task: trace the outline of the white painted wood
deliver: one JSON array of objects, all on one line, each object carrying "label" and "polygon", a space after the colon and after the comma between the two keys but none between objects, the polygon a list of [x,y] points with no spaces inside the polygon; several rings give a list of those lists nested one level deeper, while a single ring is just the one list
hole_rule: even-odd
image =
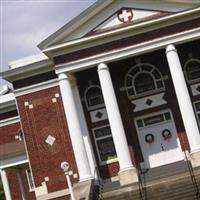
[{"label": "white painted wood", "polygon": [[[181,150],[181,148],[179,140],[177,136],[177,131],[173,120],[174,119],[166,121],[166,120],[162,122],[157,124],[153,124],[142,128],[138,128],[136,124],[140,145],[142,149],[142,153],[144,158],[145,166],[147,168],[152,168],[160,166],[165,165],[182,160],[183,160],[183,153]],[[166,140],[165,141],[162,135],[162,131],[164,130],[167,129],[171,131],[172,135],[172,137]],[[145,136],[148,134],[153,134],[154,136],[154,142],[152,143],[147,143],[145,140]],[[158,115],[162,113],[162,112],[151,115],[147,115],[150,117]],[[138,119],[144,119],[140,118]],[[167,111],[163,112],[164,113]]]},{"label": "white painted wood", "polygon": [[145,42],[142,44],[126,48],[122,48],[121,50],[117,49],[116,51],[100,54],[75,61],[65,64],[57,65],[56,68],[56,72],[57,74],[65,72],[74,72],[89,68],[94,67],[100,63],[108,62],[112,62],[129,57],[137,56],[146,53],[154,51],[165,47],[170,43],[178,44],[183,42],[195,40],[200,39],[200,28],[195,28],[195,29],[168,36],[156,39],[151,41]]},{"label": "white painted wood", "polygon": [[6,126],[12,124],[21,122],[20,121],[19,116],[15,116],[17,117],[13,117],[5,119],[0,121],[0,127]]},{"label": "white painted wood", "polygon": [[195,96],[200,95],[200,83],[195,84],[190,86],[191,87],[192,95]]},{"label": "white painted wood", "polygon": [[2,158],[0,158],[0,169],[2,169],[15,166],[22,164],[28,163],[27,155],[25,154],[20,154],[22,155],[18,155],[14,157]]},{"label": "white painted wood", "polygon": [[87,10],[60,29],[53,34],[42,42],[39,46],[40,49],[44,49],[48,47],[53,45],[58,44],[64,41],[68,41],[83,37],[87,33],[92,30],[99,24],[110,16],[118,10],[123,7],[129,7],[138,9],[142,9],[164,11],[178,12],[191,9],[195,7],[198,7],[199,3],[185,3],[179,2],[161,1],[145,0],[147,1],[142,0],[138,1],[139,0],[126,0],[120,1],[109,0],[97,2],[91,7],[87,9]]},{"label": "white painted wood", "polygon": [[[101,109],[100,109],[93,111],[90,112],[91,121],[94,123],[94,122],[98,122],[104,120],[106,120],[108,118],[107,113],[105,108]],[[98,116],[99,115],[101,116]]]},{"label": "white painted wood", "polygon": [[[117,14],[115,14],[102,24],[95,29],[96,30],[102,30],[107,28],[111,28],[111,27],[123,24],[121,21],[119,21]],[[143,19],[143,18],[151,16],[156,14],[160,12],[147,11],[149,10],[143,10],[131,9],[133,14],[133,18],[132,21],[134,22],[136,20]],[[128,17],[131,15],[129,13],[125,12],[127,10],[123,10],[123,16],[120,17],[124,17],[125,21],[128,21]]]},{"label": "white painted wood", "polygon": [[101,87],[107,112],[113,138],[114,143],[119,163],[120,167],[120,171],[124,171],[126,170],[133,169],[133,167],[129,151],[126,137],[119,110],[111,78],[108,67],[105,63],[101,63],[98,67],[98,73]]},{"label": "white painted wood", "polygon": [[[134,108],[134,112],[145,110],[151,108],[157,107],[158,106],[163,105],[167,103],[168,102],[163,99],[164,95],[164,93],[159,93],[161,94],[158,94],[150,96],[143,98],[142,98],[135,100],[131,101],[136,107]],[[147,104],[148,100],[152,101],[152,102],[149,106],[148,103]]]},{"label": "white painted wood", "polygon": [[78,113],[78,115],[82,132],[83,136],[83,138],[87,154],[89,162],[92,175],[96,178],[97,177],[96,170],[97,165],[96,163],[94,154],[93,149],[91,142],[87,125],[83,110],[83,107],[82,107],[80,95],[78,90],[78,86],[74,86],[73,89],[74,100],[75,102]]},{"label": "white painted wood", "polygon": [[5,169],[0,169],[1,178],[3,185],[5,195],[6,199],[7,200],[12,200],[10,189],[7,176]]},{"label": "white painted wood", "polygon": [[191,153],[194,153],[200,151],[200,135],[197,123],[192,105],[189,94],[186,82],[184,76],[184,75],[176,48],[172,45],[168,45],[166,48],[166,53],[167,59],[169,66],[170,71],[175,89],[176,94],[182,117],[186,131],[190,146],[191,150]]},{"label": "white painted wood", "polygon": [[55,87],[59,85],[58,80],[59,79],[55,79],[47,81],[32,85],[18,89],[14,90],[14,93],[16,97],[32,93],[36,92],[50,88]]},{"label": "white painted wood", "polygon": [[84,142],[80,123],[78,115],[78,111],[75,103],[73,91],[73,86],[77,87],[75,83],[72,83],[72,79],[71,81],[69,75],[63,73],[58,75],[59,77],[59,82],[64,108],[67,121],[69,128],[69,132],[71,139],[74,152],[75,158],[79,173],[80,179],[80,181],[85,181],[93,178],[92,176],[88,158]]}]

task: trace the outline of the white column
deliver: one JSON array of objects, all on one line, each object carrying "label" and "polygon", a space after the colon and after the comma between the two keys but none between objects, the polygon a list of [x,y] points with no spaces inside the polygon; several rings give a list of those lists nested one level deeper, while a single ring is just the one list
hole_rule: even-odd
[{"label": "white column", "polygon": [[5,169],[0,169],[1,178],[3,185],[5,195],[6,199],[7,200],[12,200],[10,189],[7,176]]},{"label": "white column", "polygon": [[17,177],[19,183],[20,189],[22,200],[27,200],[26,192],[25,191],[24,184],[22,178],[21,169],[19,168],[20,169],[16,169]]},{"label": "white column", "polygon": [[83,136],[83,138],[87,154],[90,166],[91,172],[94,177],[96,176],[96,167],[97,167],[96,163],[92,146],[87,125],[84,114],[83,109],[81,102],[80,94],[79,93],[78,87],[76,84],[73,88],[73,93],[78,115],[82,132]]},{"label": "white column", "polygon": [[106,64],[102,63],[98,65],[98,73],[99,77],[105,104],[111,129],[113,137],[114,144],[115,146],[118,159],[120,167],[120,171],[125,171],[131,169],[133,169],[133,167],[129,151],[125,133],[120,113],[117,102],[109,70]]},{"label": "white column", "polygon": [[79,121],[78,114],[74,99],[73,93],[73,89],[71,89],[75,86],[76,87],[74,82],[69,75],[65,74],[66,73],[62,73],[58,75],[59,79],[59,84],[61,92],[63,103],[69,129],[72,144],[74,152],[76,162],[79,173],[80,179],[80,181],[85,181],[93,178],[92,176],[86,151],[81,130],[80,122]]},{"label": "white column", "polygon": [[166,54],[171,74],[176,93],[177,98],[185,128],[189,142],[191,150],[191,153],[194,153],[200,151],[200,136],[198,127],[194,112],[189,94],[184,75],[179,58],[176,48],[172,45],[168,45],[166,48]]}]

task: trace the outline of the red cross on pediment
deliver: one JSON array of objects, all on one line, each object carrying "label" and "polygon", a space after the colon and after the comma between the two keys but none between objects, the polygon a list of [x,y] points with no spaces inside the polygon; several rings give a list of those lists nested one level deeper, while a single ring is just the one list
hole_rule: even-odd
[{"label": "red cross on pediment", "polygon": [[117,17],[118,15],[118,20],[124,23],[131,22],[133,18],[133,13],[131,9],[122,9],[119,13],[118,11]]}]

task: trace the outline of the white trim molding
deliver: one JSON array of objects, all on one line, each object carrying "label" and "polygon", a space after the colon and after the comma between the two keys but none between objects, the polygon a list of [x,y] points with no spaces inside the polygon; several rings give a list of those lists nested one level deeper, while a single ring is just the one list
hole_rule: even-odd
[{"label": "white trim molding", "polygon": [[51,80],[43,82],[29,86],[14,90],[15,95],[16,97],[32,93],[47,89],[54,87],[59,86],[59,84],[58,79],[54,79],[52,80]]},{"label": "white trim molding", "polygon": [[65,72],[74,72],[79,71],[97,66],[100,63],[108,63],[116,61],[122,59],[130,57],[136,56],[164,48],[169,44],[179,44],[187,42],[194,40],[200,39],[200,28],[195,28],[195,29],[164,37],[159,38],[140,44],[120,49],[115,50],[111,52],[105,53],[100,54],[75,61],[67,63],[68,64],[60,64],[55,66],[57,74]]},{"label": "white trim molding", "polygon": [[15,117],[8,118],[0,121],[0,127],[6,126],[12,124],[21,122],[20,121],[20,120],[19,116],[15,116]]}]

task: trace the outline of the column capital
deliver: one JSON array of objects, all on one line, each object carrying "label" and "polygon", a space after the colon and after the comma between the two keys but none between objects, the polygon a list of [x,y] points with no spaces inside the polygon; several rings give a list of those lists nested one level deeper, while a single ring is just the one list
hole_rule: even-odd
[{"label": "column capital", "polygon": [[59,81],[66,80],[70,81],[72,85],[76,85],[76,78],[73,74],[69,73],[61,72],[63,73],[59,73],[58,76]]},{"label": "column capital", "polygon": [[109,70],[109,69],[106,63],[100,63],[98,66],[98,71],[97,69],[98,72],[102,70]]},{"label": "column capital", "polygon": [[166,54],[172,51],[178,52],[177,51],[176,47],[172,44],[170,44],[166,46]]}]

